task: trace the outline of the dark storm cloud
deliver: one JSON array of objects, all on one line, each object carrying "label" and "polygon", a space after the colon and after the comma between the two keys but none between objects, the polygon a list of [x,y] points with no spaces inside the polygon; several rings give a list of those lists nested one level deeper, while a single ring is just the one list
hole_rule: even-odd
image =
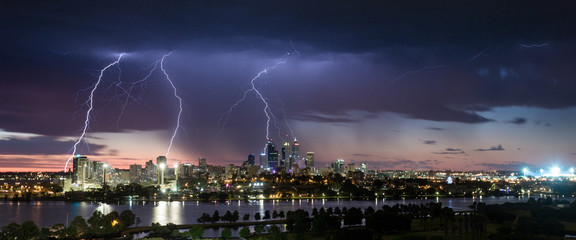
[{"label": "dark storm cloud", "polygon": [[370,154],[355,153],[352,155],[355,156],[363,158],[367,158],[373,156]]},{"label": "dark storm cloud", "polygon": [[437,131],[443,131],[446,129],[442,128],[434,127],[430,127],[426,129]]},{"label": "dark storm cloud", "polygon": [[514,118],[514,119],[509,121],[509,123],[520,125],[526,124],[527,122],[527,120],[526,119],[521,117],[516,117],[518,118]]},{"label": "dark storm cloud", "polygon": [[[53,137],[45,136],[39,136],[37,137],[31,137],[27,139],[20,139],[14,138],[4,139],[0,140],[0,154],[11,155],[49,155],[53,154],[57,155],[61,154],[65,154],[67,150],[71,148],[74,142],[70,141],[59,141]],[[103,145],[91,144],[90,149],[94,155],[98,155],[100,152],[106,148]],[[112,149],[110,153],[115,153]]]},{"label": "dark storm cloud", "polygon": [[443,151],[438,152],[434,152],[434,154],[466,154],[466,152],[461,150],[462,149],[454,148],[447,148]]},{"label": "dark storm cloud", "polygon": [[436,144],[436,140],[427,140],[419,139],[423,144],[432,145]]},{"label": "dark storm cloud", "polygon": [[501,144],[497,146],[491,146],[493,147],[483,149],[483,148],[476,149],[475,151],[503,151],[505,150],[502,146]]},{"label": "dark storm cloud", "polygon": [[480,163],[474,164],[474,165],[482,167],[483,169],[490,170],[502,170],[519,171],[522,169],[527,167],[533,169],[538,168],[534,165],[523,162],[511,161],[510,162],[498,163]]},{"label": "dark storm cloud", "polygon": [[[185,110],[183,124],[193,143],[178,143],[198,155],[222,152],[223,148],[237,152],[254,152],[264,140],[262,104],[252,95],[232,113],[229,127],[216,137],[220,129],[216,124],[221,114],[240,98],[254,75],[286,53],[298,51],[300,55],[289,58],[286,64],[268,73],[258,84],[280,118],[319,123],[348,124],[374,119],[381,112],[392,112],[408,118],[474,124],[490,122],[482,113],[501,106],[526,106],[556,109],[576,106],[576,74],[573,70],[576,18],[575,3],[568,1],[494,1],[450,1],[445,4],[417,1],[355,1],[290,1],[284,2],[252,1],[247,3],[210,1],[137,2],[119,1],[0,2],[0,82],[0,126],[7,131],[36,133],[53,136],[75,136],[83,121],[88,91],[76,92],[93,86],[101,68],[114,60],[114,53],[131,52],[121,64],[123,81],[130,82],[143,78],[151,70],[152,64],[168,51],[175,51],[166,64],[184,99]],[[105,74],[106,80],[99,90],[91,128],[92,132],[112,132],[130,129],[144,130],[173,129],[174,98],[158,70],[136,100],[132,99],[123,117],[118,119],[125,96],[114,84],[119,72],[115,67]],[[291,132],[280,121],[283,129],[274,135],[284,136]],[[549,43],[540,47],[523,47]]]},{"label": "dark storm cloud", "polygon": [[414,169],[412,170],[421,169],[434,169],[438,167],[436,166],[442,163],[442,161],[436,160],[427,160],[417,161],[405,159],[396,159],[394,160],[390,160],[379,162],[378,164],[381,168],[386,169]]}]

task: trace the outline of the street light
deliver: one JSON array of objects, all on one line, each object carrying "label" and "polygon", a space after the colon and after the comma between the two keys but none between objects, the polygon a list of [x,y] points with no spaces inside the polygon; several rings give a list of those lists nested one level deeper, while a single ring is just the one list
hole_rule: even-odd
[{"label": "street light", "polygon": [[526,177],[526,173],[529,171],[527,170],[529,169],[525,168],[523,170],[524,177]]},{"label": "street light", "polygon": [[164,183],[164,171],[165,167],[166,167],[164,163],[162,163],[159,165],[160,169],[160,174],[161,176],[160,181],[160,185],[163,185]]},{"label": "street light", "polygon": [[103,166],[103,188],[106,184],[106,169],[108,166],[108,164],[104,163]]},{"label": "street light", "polygon": [[175,179],[175,191],[179,190],[178,189],[178,163],[174,163],[174,167]]}]

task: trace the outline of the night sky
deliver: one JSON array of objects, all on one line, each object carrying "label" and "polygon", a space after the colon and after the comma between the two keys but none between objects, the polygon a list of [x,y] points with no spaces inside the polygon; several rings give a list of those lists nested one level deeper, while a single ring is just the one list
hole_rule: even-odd
[{"label": "night sky", "polygon": [[565,169],[576,165],[576,1],[168,1],[73,1],[1,1],[0,6],[0,171],[58,171],[62,169],[82,131],[90,91],[97,82],[101,70],[124,53],[120,62],[105,71],[95,95],[86,142],[79,145],[78,153],[121,169],[165,154],[177,121],[178,102],[157,61],[172,51],[163,64],[183,101],[181,125],[168,159],[170,164],[176,162],[197,164],[198,157],[207,157],[209,165],[240,164],[251,153],[259,154],[266,141],[266,117],[263,103],[253,91],[227,115],[223,115],[251,87],[250,82],[261,70],[276,65],[253,82],[268,102],[277,120],[270,125],[270,136],[277,145],[296,137],[301,144],[301,152],[315,151],[317,169],[342,157],[346,162],[367,163],[369,168],[426,170],[431,169],[479,170],[537,168],[557,165]]}]

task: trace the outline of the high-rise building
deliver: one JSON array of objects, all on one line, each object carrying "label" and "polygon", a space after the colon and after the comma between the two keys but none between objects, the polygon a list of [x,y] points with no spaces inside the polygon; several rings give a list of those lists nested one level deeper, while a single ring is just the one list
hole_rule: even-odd
[{"label": "high-rise building", "polygon": [[199,158],[198,163],[199,171],[203,172],[207,172],[207,165],[206,158]]},{"label": "high-rise building", "polygon": [[297,161],[298,161],[300,157],[299,152],[300,148],[300,144],[298,142],[296,138],[294,138],[294,144],[293,142],[291,154],[293,159]]},{"label": "high-rise building", "polygon": [[130,182],[134,183],[139,181],[141,175],[142,169],[142,165],[136,164],[132,164],[134,165],[130,165],[129,174],[129,178]]},{"label": "high-rise building", "polygon": [[365,163],[361,163],[360,167],[360,171],[364,173],[368,172],[367,171],[367,164]]},{"label": "high-rise building", "polygon": [[255,162],[255,156],[252,152],[252,154],[249,154],[248,157],[247,161],[249,165],[250,166],[254,166]]},{"label": "high-rise building", "polygon": [[260,155],[260,164],[261,168],[267,168],[268,166],[268,161],[267,156],[265,150],[263,150]]},{"label": "high-rise building", "polygon": [[313,169],[314,167],[314,154],[315,156],[314,152],[307,152],[306,157],[306,163],[305,163],[307,168],[309,168]]},{"label": "high-rise building", "polygon": [[145,163],[145,167],[144,171],[146,176],[149,177],[154,177],[157,171],[157,167],[158,166],[154,165],[153,160],[149,160],[149,161]]},{"label": "high-rise building", "polygon": [[164,166],[167,166],[167,160],[166,156],[158,156],[157,159],[157,165],[160,166],[162,164],[164,164]]},{"label": "high-rise building", "polygon": [[85,184],[87,180],[88,176],[90,176],[91,172],[91,165],[90,160],[86,157],[79,154],[77,156],[73,158],[73,182],[81,185],[82,190],[84,190]]},{"label": "high-rise building", "polygon": [[278,155],[279,155],[275,145],[271,139],[268,140],[267,148],[268,166],[268,168],[274,169],[274,168],[278,167]]},{"label": "high-rise building", "polygon": [[286,141],[283,145],[281,151],[280,162],[280,166],[282,167],[286,167],[287,170],[289,170],[291,166],[290,161],[290,145],[288,141]]},{"label": "high-rise building", "polygon": [[333,168],[335,173],[343,173],[344,171],[344,161],[343,159],[339,159],[334,163],[332,163],[332,168]]}]

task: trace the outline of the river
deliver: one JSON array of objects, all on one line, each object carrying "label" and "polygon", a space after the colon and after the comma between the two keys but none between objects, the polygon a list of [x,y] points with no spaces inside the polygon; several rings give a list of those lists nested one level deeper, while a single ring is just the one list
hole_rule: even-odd
[{"label": "river", "polygon": [[[313,208],[358,207],[364,209],[370,206],[377,210],[384,205],[407,204],[419,204],[431,202],[442,202],[444,206],[452,208],[456,211],[462,211],[469,210],[469,206],[475,201],[490,204],[499,204],[507,202],[525,202],[530,197],[505,196],[507,197],[446,198],[413,199],[399,200],[377,199],[372,201],[352,200],[329,200],[317,199],[295,200],[267,200],[216,202],[179,201],[141,202],[128,202],[124,204],[108,204],[93,202],[34,201],[24,202],[0,201],[0,226],[5,226],[13,222],[20,224],[25,221],[31,220],[41,227],[50,227],[58,223],[69,223],[74,217],[79,215],[87,219],[91,216],[94,211],[98,210],[106,214],[112,211],[121,212],[128,209],[141,219],[140,225],[149,225],[154,222],[158,222],[163,225],[168,223],[181,224],[197,224],[197,218],[204,212],[211,214],[217,209],[221,216],[228,210],[232,211],[237,210],[240,214],[240,220],[244,214],[249,214],[252,221],[255,212],[259,212],[263,217],[265,210],[286,212],[292,210],[303,209],[311,212]],[[572,202],[575,198],[559,198]]]}]

